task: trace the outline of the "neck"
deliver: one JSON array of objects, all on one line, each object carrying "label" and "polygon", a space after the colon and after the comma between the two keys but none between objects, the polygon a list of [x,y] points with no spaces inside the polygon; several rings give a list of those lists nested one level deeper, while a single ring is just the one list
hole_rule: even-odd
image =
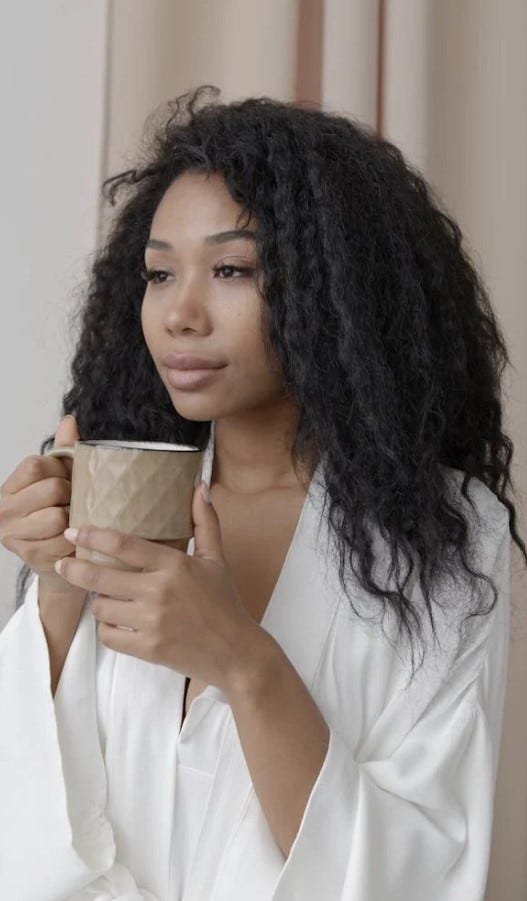
[{"label": "neck", "polygon": [[215,420],[215,437],[214,456],[211,483],[235,494],[254,494],[276,488],[298,488],[303,481],[311,477],[310,467],[300,466],[301,482],[293,467],[291,449],[299,418],[298,408],[290,403],[274,407],[272,411],[257,409],[220,418]]}]

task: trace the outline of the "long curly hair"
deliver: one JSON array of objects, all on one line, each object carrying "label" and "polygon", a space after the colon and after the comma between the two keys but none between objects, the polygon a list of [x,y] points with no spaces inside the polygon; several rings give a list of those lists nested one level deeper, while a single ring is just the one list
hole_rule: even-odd
[{"label": "long curly hair", "polygon": [[[396,616],[397,634],[409,640],[413,676],[415,672],[414,639],[421,639],[424,663],[423,616],[427,616],[435,639],[433,590],[443,577],[464,574],[491,584],[494,598],[487,609],[482,594],[473,609],[462,607],[463,589],[455,595],[454,610],[471,617],[492,611],[498,596],[493,580],[469,566],[470,523],[447,491],[447,475],[456,469],[463,475],[461,493],[466,499],[469,480],[480,479],[508,509],[510,533],[527,561],[526,547],[516,531],[511,475],[512,441],[502,430],[501,375],[509,360],[506,345],[482,281],[462,244],[461,228],[443,211],[431,188],[395,146],[357,121],[304,104],[261,97],[221,104],[218,88],[205,84],[170,101],[161,121],[151,127],[158,110],[149,118],[135,167],[105,180],[102,195],[114,208],[118,191],[125,189],[125,200],[117,209],[103,247],[95,253],[80,308],[81,328],[71,365],[72,387],[63,395],[62,412],[75,415],[81,439],[108,438],[186,443],[205,449],[211,422],[190,422],[177,413],[143,339],[140,315],[145,286],[141,275],[144,249],[157,205],[174,178],[188,170],[221,174],[233,199],[258,222],[257,249],[266,314],[263,345],[281,361],[285,385],[298,404],[300,418],[292,449],[293,461],[305,460],[313,445],[323,461],[329,526],[338,546],[340,585],[358,616],[345,574],[349,565],[368,597]],[[374,579],[373,529],[381,533],[389,550],[391,587]],[[404,592],[416,565],[426,610],[422,613]],[[17,577],[17,607],[22,603],[30,570],[25,564]],[[41,444],[41,454],[53,445],[53,434]]]}]

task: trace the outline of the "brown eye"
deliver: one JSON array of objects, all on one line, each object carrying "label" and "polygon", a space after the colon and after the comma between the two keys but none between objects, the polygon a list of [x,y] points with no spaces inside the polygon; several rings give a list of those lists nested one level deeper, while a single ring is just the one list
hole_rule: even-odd
[{"label": "brown eye", "polygon": [[166,276],[170,275],[167,272],[160,270],[147,269],[143,268],[140,273],[142,279],[146,282],[152,282],[155,284],[160,284],[164,283],[165,279],[160,280],[162,276]]},{"label": "brown eye", "polygon": [[[226,270],[230,270],[236,272],[241,273],[241,277],[248,276],[252,274],[254,270],[246,267],[238,267],[231,265],[226,264],[215,268],[214,272],[218,272]],[[224,278],[219,280],[225,280]],[[229,278],[228,280],[233,280]]]}]

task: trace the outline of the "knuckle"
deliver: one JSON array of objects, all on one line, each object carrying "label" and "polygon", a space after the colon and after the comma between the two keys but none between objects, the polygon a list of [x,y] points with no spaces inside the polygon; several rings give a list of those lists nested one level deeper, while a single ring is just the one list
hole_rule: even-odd
[{"label": "knuckle", "polygon": [[53,508],[52,527],[55,530],[57,534],[63,532],[65,527],[64,524],[67,519],[67,516],[64,509],[55,507],[57,508]]},{"label": "knuckle", "polygon": [[89,525],[84,525],[79,527],[78,532],[78,537],[77,539],[79,544],[85,547],[90,547],[92,538],[94,534],[93,528]]},{"label": "knuckle", "polygon": [[112,553],[116,556],[118,556],[120,552],[124,551],[127,543],[127,539],[126,536],[119,532],[113,531],[108,535],[108,543],[111,554]]},{"label": "knuckle", "polygon": [[61,499],[64,495],[65,480],[58,476],[54,476],[49,478],[49,488],[52,498],[57,498]]},{"label": "knuckle", "polygon": [[83,569],[84,578],[83,579],[85,586],[88,590],[98,592],[100,589],[100,575],[99,568],[91,564],[87,564]]},{"label": "knuckle", "polygon": [[35,481],[41,478],[43,474],[42,458],[36,455],[31,455],[25,459],[25,471],[28,477]]}]

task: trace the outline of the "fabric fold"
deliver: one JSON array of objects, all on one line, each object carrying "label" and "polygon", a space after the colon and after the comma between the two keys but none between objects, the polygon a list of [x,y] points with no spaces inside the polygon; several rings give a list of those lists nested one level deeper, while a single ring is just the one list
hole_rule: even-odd
[{"label": "fabric fold", "polygon": [[[38,576],[34,576],[21,607],[17,609],[0,634],[0,799],[0,897],[20,901],[67,901],[72,896],[93,901],[104,901],[108,898],[124,901],[157,901],[150,895],[142,893],[124,867],[114,871],[116,849],[111,825],[105,814],[107,785],[104,761],[98,733],[95,672],[96,660],[96,623],[86,603],[70,647],[54,698],[51,693],[49,655],[38,606]],[[74,895],[108,872],[100,893],[94,886],[91,894]],[[124,884],[123,891],[111,876],[114,872]]]},{"label": "fabric fold", "polygon": [[421,710],[407,733],[391,753],[365,760],[358,759],[341,731],[330,724],[330,739],[326,756],[310,795],[296,838],[275,886],[271,901],[366,901],[389,898],[393,901],[477,901],[484,898],[491,844],[495,786],[507,668],[509,613],[510,538],[507,531],[496,547],[491,574],[498,588],[498,604],[480,625],[478,637],[444,676],[432,697],[423,696]]},{"label": "fabric fold", "polygon": [[274,901],[313,901],[322,897],[328,901],[370,901],[374,898],[389,898],[393,901],[454,901],[483,898],[487,873],[486,860],[492,824],[492,787],[489,780],[490,738],[483,713],[467,701],[458,705],[431,731],[431,723],[424,721],[391,759],[358,764],[341,734],[331,727],[327,754],[304,811],[302,822],[272,897]]}]

